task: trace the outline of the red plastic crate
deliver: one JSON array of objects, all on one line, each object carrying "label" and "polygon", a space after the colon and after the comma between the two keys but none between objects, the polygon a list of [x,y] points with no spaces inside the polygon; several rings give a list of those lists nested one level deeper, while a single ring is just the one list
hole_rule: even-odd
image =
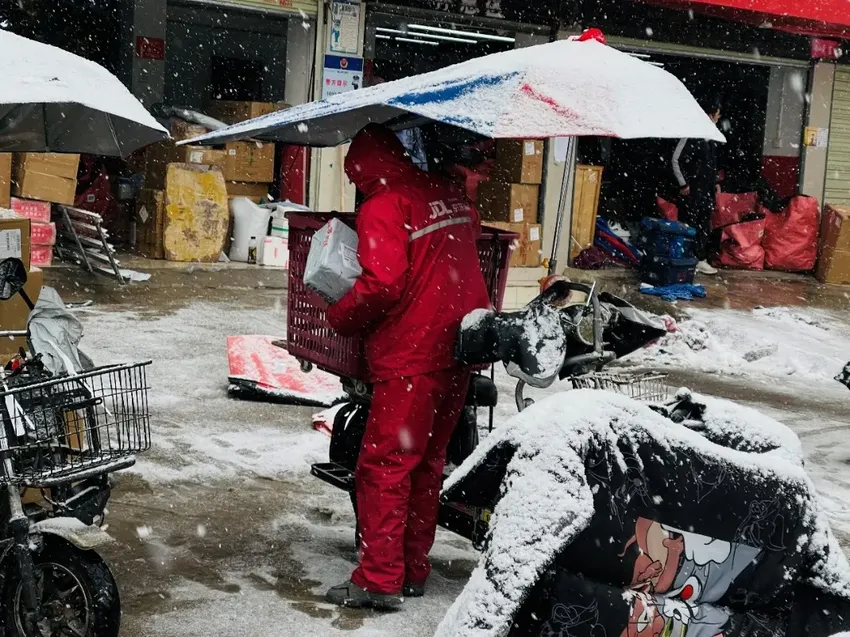
[{"label": "red plastic crate", "polygon": [[[288,352],[299,360],[311,363],[316,367],[332,374],[357,380],[365,380],[367,373],[362,337],[343,337],[330,327],[326,314],[327,303],[304,285],[303,280],[308,255],[313,234],[333,217],[338,217],[354,228],[354,216],[323,213],[293,213],[286,214],[289,221],[289,247],[290,253],[288,283],[287,344]],[[478,243],[479,255],[483,272],[493,304],[497,309],[501,308],[507,281],[510,247],[518,238],[517,234],[484,227]]]}]

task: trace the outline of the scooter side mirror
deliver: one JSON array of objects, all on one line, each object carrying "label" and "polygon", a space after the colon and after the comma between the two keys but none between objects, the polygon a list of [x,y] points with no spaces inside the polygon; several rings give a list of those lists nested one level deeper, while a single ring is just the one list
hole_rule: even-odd
[{"label": "scooter side mirror", "polygon": [[10,299],[23,290],[25,284],[27,280],[27,271],[22,261],[17,258],[8,258],[0,262],[0,300],[5,301]]}]

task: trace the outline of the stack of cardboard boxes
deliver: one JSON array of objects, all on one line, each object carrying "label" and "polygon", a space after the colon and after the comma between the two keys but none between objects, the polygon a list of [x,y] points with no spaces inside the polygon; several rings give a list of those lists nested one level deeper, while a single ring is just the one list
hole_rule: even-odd
[{"label": "stack of cardboard boxes", "polygon": [[537,140],[498,140],[497,145],[496,162],[492,179],[479,185],[479,207],[484,224],[517,233],[521,237],[514,247],[510,266],[537,267],[541,262],[541,227],[538,222],[540,190],[543,174],[544,142]]},{"label": "stack of cardboard boxes", "polygon": [[0,208],[11,208],[18,216],[31,221],[31,230],[27,229],[27,263],[31,262],[37,266],[52,266],[53,247],[56,242],[56,227],[51,221],[51,203],[74,205],[77,184],[77,174],[80,158],[79,154],[39,153],[0,154]]},{"label": "stack of cardboard boxes", "polygon": [[[28,276],[24,290],[34,304],[37,300],[44,282],[42,270],[31,264],[30,252],[31,246],[31,220],[7,210],[0,212],[0,260],[13,257],[22,260],[28,272]],[[0,302],[0,331],[24,331],[27,327],[27,321],[30,309],[19,294],[11,299]],[[26,347],[26,340],[23,336],[15,338],[0,338],[0,364],[3,364],[16,354],[21,347]]]},{"label": "stack of cardboard boxes", "polygon": [[[144,173],[144,186],[136,199],[136,245],[138,253],[151,258],[177,260],[205,260],[206,256],[183,250],[169,249],[164,245],[169,228],[179,224],[186,236],[205,235],[201,237],[207,246],[217,241],[221,211],[216,211],[214,224],[208,214],[197,216],[198,220],[205,218],[206,229],[189,227],[187,219],[178,219],[168,211],[187,210],[197,207],[189,200],[191,192],[205,193],[203,197],[206,201],[214,200],[221,205],[215,176],[202,176],[203,171],[212,171],[220,174],[224,185],[224,214],[229,219],[227,202],[234,197],[247,197],[258,203],[266,200],[270,184],[274,181],[275,144],[250,142],[231,142],[221,147],[196,146],[177,146],[172,142],[164,142],[148,147],[142,156],[135,159],[136,171]],[[210,109],[211,115],[227,123],[236,123],[285,108],[283,104],[253,102],[215,101]],[[182,121],[175,121],[170,128],[174,141],[181,141],[206,133],[203,127]],[[198,189],[187,188],[188,181],[198,182]],[[228,237],[225,228],[223,242]],[[172,188],[168,178],[175,182]],[[200,187],[200,180],[206,184]],[[175,166],[185,166],[178,170]]]}]

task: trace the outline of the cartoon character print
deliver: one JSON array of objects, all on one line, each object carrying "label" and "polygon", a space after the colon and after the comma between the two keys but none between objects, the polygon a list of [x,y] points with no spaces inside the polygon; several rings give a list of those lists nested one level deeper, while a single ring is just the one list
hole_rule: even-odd
[{"label": "cartoon character print", "polygon": [[620,637],[720,637],[730,617],[726,611],[713,605],[725,595],[732,583],[761,554],[760,550],[747,545],[719,540],[639,517],[635,526],[635,534],[626,544],[622,557],[635,545],[637,550],[631,586],[633,590],[629,623]]},{"label": "cartoon character print", "polygon": [[558,604],[554,606],[550,620],[546,622],[541,631],[541,637],[571,637],[577,634],[593,637],[606,637],[605,628],[599,622],[599,612],[597,603],[594,602],[587,606]]},{"label": "cartoon character print", "polygon": [[771,500],[755,500],[750,503],[748,514],[742,522],[737,531],[736,537],[743,541],[758,545],[764,546],[773,551],[784,551],[786,548],[782,542],[785,530],[785,519],[781,512],[783,507],[780,498],[778,497]]},{"label": "cartoon character print", "polygon": [[597,462],[587,468],[588,476],[603,486],[611,494],[609,506],[612,515],[618,522],[622,528],[624,524],[624,508],[634,498],[638,498],[645,506],[652,506],[652,500],[644,477],[642,464],[640,459],[633,455],[623,454],[621,464],[624,468],[624,476],[617,488],[613,488],[608,458],[602,458]]}]

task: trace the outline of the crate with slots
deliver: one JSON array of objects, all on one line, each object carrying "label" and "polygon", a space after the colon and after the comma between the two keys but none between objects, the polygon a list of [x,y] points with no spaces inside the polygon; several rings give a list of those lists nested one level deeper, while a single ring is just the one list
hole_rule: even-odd
[{"label": "crate with slots", "polygon": [[[309,363],[326,372],[354,380],[366,380],[366,369],[362,337],[343,337],[333,330],[327,320],[326,312],[327,304],[320,296],[307,288],[303,281],[305,268],[313,234],[334,217],[339,217],[349,225],[354,227],[354,216],[329,213],[288,213],[290,254],[288,280],[287,347],[290,354],[304,363]],[[517,234],[484,226],[477,245],[481,266],[494,307],[501,308],[506,285],[511,246],[518,238]]]}]

